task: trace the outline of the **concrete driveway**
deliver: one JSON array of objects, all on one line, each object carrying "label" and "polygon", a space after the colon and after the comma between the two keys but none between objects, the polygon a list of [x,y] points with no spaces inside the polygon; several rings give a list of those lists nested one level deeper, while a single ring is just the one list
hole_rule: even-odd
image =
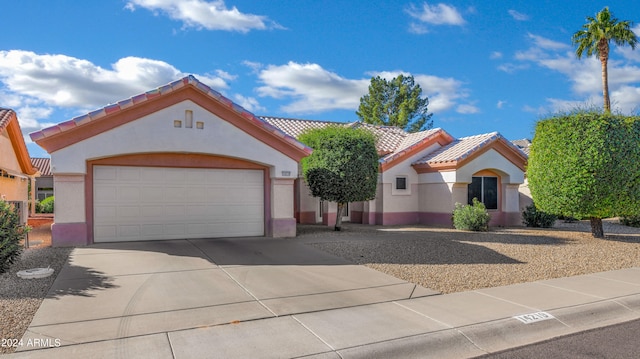
[{"label": "concrete driveway", "polygon": [[[347,261],[290,239],[244,238],[158,241],[103,244],[74,249],[68,262],[59,274],[22,340],[64,345],[98,342],[124,338],[139,341],[151,334],[165,333],[302,313],[393,301],[437,294],[436,292]],[[39,349],[32,346],[21,350]]]}]

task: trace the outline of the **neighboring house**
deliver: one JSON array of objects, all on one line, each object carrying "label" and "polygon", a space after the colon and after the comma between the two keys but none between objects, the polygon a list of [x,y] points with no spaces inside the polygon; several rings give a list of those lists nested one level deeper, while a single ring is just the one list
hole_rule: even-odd
[{"label": "neighboring house", "polygon": [[33,166],[39,170],[40,176],[35,179],[36,197],[37,201],[41,201],[46,198],[54,195],[53,180],[53,176],[50,169],[50,158],[31,158],[31,162]]},{"label": "neighboring house", "polygon": [[21,131],[16,113],[12,109],[0,108],[0,198],[13,203],[20,208],[21,220],[24,224],[28,217],[29,189],[29,183],[31,182],[33,187],[33,179],[37,174],[37,169],[32,166],[26,145]]},{"label": "neighboring house", "polygon": [[[451,225],[451,215],[456,203],[470,203],[475,196],[485,204],[492,216],[491,225],[521,225],[519,187],[524,181],[524,171],[527,157],[520,149],[496,132],[487,134],[456,139],[440,128],[410,134],[397,127],[377,126],[357,122],[338,125],[365,128],[374,133],[378,139],[377,147],[380,158],[380,170],[376,200],[349,204],[348,212],[343,220],[360,223],[389,225],[408,224]],[[316,198],[311,197],[305,185],[298,185],[301,195],[297,196],[298,220],[302,223],[325,223],[332,226],[335,222],[336,204],[322,203]],[[263,117],[264,120],[295,138],[305,130],[337,124],[329,122]]]},{"label": "neighboring house", "polygon": [[[299,161],[313,151],[295,139],[304,129],[328,126],[331,122],[256,117],[191,76],[32,134],[31,138],[50,153],[56,198],[56,210],[52,233],[54,245],[80,245],[102,242],[163,239],[250,236],[288,237],[296,235],[296,222],[333,224],[337,205],[333,203],[321,203],[311,196],[300,175]],[[348,221],[371,224],[451,224],[451,213],[456,202],[466,203],[475,195],[488,204],[495,225],[520,224],[518,185],[523,184],[526,155],[498,133],[455,139],[441,128],[410,134],[398,128],[353,123],[339,125],[365,127],[377,135],[381,166],[376,200],[349,204]]]}]

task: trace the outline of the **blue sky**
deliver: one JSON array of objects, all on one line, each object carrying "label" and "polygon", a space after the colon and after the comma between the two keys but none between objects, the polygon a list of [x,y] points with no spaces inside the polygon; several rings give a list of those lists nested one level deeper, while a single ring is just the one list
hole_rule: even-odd
[{"label": "blue sky", "polygon": [[[640,35],[640,8],[633,0],[605,3],[598,1],[358,1],[142,0],[78,1],[2,0],[3,29],[0,33],[0,106],[16,109],[24,134],[52,125],[165,84],[191,74],[257,115],[354,122],[360,97],[366,93],[371,76],[391,78],[400,73],[413,75],[430,101],[434,124],[459,137],[498,131],[509,139],[532,138],[536,120],[556,111],[602,103],[600,62],[594,58],[577,60],[570,38],[589,17],[607,5],[618,19],[634,21],[633,30]],[[640,50],[612,47],[609,67],[612,108],[625,113],[638,113],[640,98]],[[47,156],[46,152],[26,137],[32,157]]]}]

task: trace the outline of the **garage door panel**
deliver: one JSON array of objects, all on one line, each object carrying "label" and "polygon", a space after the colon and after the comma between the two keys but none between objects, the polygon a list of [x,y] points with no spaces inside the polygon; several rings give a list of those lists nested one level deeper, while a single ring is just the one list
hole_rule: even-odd
[{"label": "garage door panel", "polygon": [[94,166],[94,242],[145,240],[245,236],[264,236],[264,172],[260,170],[204,169],[106,166]]}]

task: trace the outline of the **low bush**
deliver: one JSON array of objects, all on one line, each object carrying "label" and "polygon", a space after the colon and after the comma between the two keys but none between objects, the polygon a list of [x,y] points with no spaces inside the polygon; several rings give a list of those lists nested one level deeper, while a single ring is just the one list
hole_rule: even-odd
[{"label": "low bush", "polygon": [[38,205],[40,208],[40,212],[38,213],[54,213],[54,196],[51,196],[46,198],[40,202],[36,206],[36,210],[38,209]]},{"label": "low bush", "polygon": [[0,273],[3,273],[9,269],[10,265],[14,263],[19,257],[23,248],[20,242],[24,237],[30,228],[20,224],[18,210],[8,203],[3,200],[0,200]]},{"label": "low bush", "polygon": [[455,228],[459,230],[482,231],[487,231],[490,218],[490,216],[486,209],[485,205],[474,198],[472,205],[463,205],[459,203],[456,203],[453,215],[453,224]]},{"label": "low bush", "polygon": [[620,218],[620,223],[626,226],[635,227],[640,227],[640,215],[635,215],[637,216],[624,216]]},{"label": "low bush", "polygon": [[525,208],[522,214],[523,220],[523,224],[528,227],[533,227],[552,228],[558,216],[541,211],[539,211],[533,203]]}]

